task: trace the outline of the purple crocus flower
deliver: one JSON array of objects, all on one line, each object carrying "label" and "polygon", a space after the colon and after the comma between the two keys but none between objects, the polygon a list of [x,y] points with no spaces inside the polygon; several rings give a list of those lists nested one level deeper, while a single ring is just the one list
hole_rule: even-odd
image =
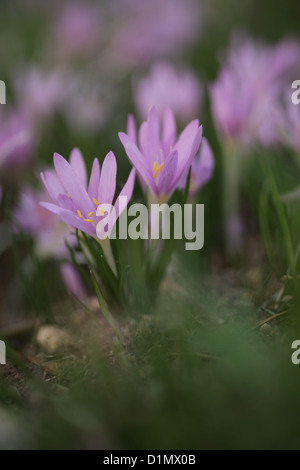
[{"label": "purple crocus flower", "polygon": [[[194,159],[191,167],[191,171],[189,191],[189,196],[194,196],[212,177],[215,165],[214,157],[209,143],[206,138],[202,138],[200,149],[198,153]],[[182,180],[181,187],[184,188],[186,184],[187,175],[186,174]]]},{"label": "purple crocus flower", "polygon": [[180,187],[180,181],[191,165],[200,145],[202,136],[202,126],[199,127],[199,121],[195,120],[188,124],[181,134],[176,139],[176,127],[173,113],[169,107],[164,110],[162,130],[160,134],[160,125],[158,115],[155,107],[152,107],[149,112],[147,121],[141,124],[138,137],[135,122],[132,116],[129,116],[128,123],[127,134],[120,132],[119,137],[132,164],[136,169],[140,178],[141,182],[144,187],[148,187],[152,199],[160,202],[167,201],[175,189]]},{"label": "purple crocus flower", "polygon": [[148,76],[134,81],[134,95],[136,106],[142,118],[146,118],[148,111],[152,105],[155,105],[159,116],[162,116],[165,106],[170,106],[177,118],[183,122],[187,122],[199,112],[199,107],[202,97],[202,89],[200,84],[191,71],[187,69],[178,69],[166,62],[158,62],[153,65]]},{"label": "purple crocus flower", "polygon": [[118,18],[117,27],[114,32],[111,47],[111,52],[117,61],[133,65],[149,63],[153,60],[175,54],[176,56],[197,37],[201,30],[203,14],[203,8],[199,8],[199,2],[192,0],[166,0],[162,1],[158,0],[145,1],[135,0],[115,0],[110,2],[110,8],[115,10],[115,14]]},{"label": "purple crocus flower", "polygon": [[38,255],[43,258],[54,258],[59,259],[67,257],[68,252],[65,243],[66,238],[70,246],[74,246],[76,240],[74,236],[70,235],[70,229],[58,218],[52,213],[40,206],[40,200],[47,200],[50,202],[48,195],[45,189],[35,191],[30,187],[24,187],[21,193],[18,204],[13,213],[14,217],[14,227],[17,232],[21,231],[33,237]]},{"label": "purple crocus flower", "polygon": [[59,10],[55,23],[55,28],[53,32],[53,38],[52,42],[57,48],[57,53],[69,56],[74,56],[91,52],[99,39],[99,32],[102,25],[101,10],[99,7],[88,3],[78,2],[69,2]]},{"label": "purple crocus flower", "polygon": [[277,143],[276,114],[276,104],[279,100],[283,90],[285,90],[290,77],[296,73],[300,57],[300,48],[298,43],[290,39],[286,39],[273,46],[238,36],[234,37],[219,76],[210,89],[213,115],[219,132],[222,139],[237,144],[240,149],[245,149],[254,142],[259,142],[265,145],[272,145]]},{"label": "purple crocus flower", "polygon": [[24,169],[32,157],[34,144],[32,129],[28,124],[25,116],[22,112],[14,110],[15,111],[10,110],[4,114],[4,112],[0,114],[0,162],[1,172],[10,168]]},{"label": "purple crocus flower", "polygon": [[[81,153],[76,147],[71,154],[69,164],[60,154],[54,153],[54,163],[56,174],[48,171],[41,173],[42,180],[50,196],[54,203],[41,202],[41,206],[58,215],[62,221],[75,228],[97,239],[97,225],[105,216],[109,225],[111,227],[125,208],[132,195],[136,173],[132,170],[113,207],[112,214],[107,214],[105,209],[106,205],[112,205],[116,187],[116,180],[117,166],[115,157],[113,152],[109,152],[105,158],[100,173],[100,165],[98,159],[94,159],[90,179],[88,184],[86,166]],[[100,206],[104,205],[104,209]]]},{"label": "purple crocus flower", "polygon": [[48,195],[45,189],[35,191],[30,187],[25,187],[21,193],[19,202],[13,213],[14,219],[13,229],[17,232],[25,233],[31,236],[34,241],[37,254],[44,259],[52,258],[60,261],[60,266],[61,274],[66,286],[67,290],[79,299],[84,299],[86,292],[82,281],[70,259],[70,255],[65,243],[66,240],[70,246],[74,247],[76,243],[76,239],[71,233],[69,227],[60,220],[56,215],[40,206],[40,199],[48,200]]}]

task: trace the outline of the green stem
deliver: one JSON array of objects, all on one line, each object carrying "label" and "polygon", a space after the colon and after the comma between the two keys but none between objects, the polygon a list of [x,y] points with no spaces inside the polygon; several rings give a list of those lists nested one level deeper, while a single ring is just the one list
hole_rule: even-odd
[{"label": "green stem", "polygon": [[111,244],[109,238],[108,238],[100,243],[107,262],[112,271],[117,278],[118,276],[118,275],[114,258],[111,248]]}]

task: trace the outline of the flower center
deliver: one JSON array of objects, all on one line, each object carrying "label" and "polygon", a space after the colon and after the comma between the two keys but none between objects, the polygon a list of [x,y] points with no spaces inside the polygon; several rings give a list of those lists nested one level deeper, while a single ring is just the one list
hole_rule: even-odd
[{"label": "flower center", "polygon": [[[89,212],[87,218],[84,218],[80,210],[78,208],[77,213],[80,219],[81,219],[85,222],[92,223],[94,222],[94,220],[90,218],[93,216],[94,212],[94,211]],[[93,197],[93,202],[94,202],[98,208],[97,211],[97,215],[102,216],[106,213],[105,212],[102,207],[98,207],[101,204],[94,198]]]},{"label": "flower center", "polygon": [[160,171],[163,169],[164,165],[164,163],[161,163],[158,167],[157,159],[154,163],[153,168],[153,178],[155,179]]}]

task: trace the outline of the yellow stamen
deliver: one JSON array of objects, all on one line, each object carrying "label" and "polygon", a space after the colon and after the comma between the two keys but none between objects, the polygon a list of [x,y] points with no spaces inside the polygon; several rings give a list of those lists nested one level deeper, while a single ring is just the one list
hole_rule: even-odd
[{"label": "yellow stamen", "polygon": [[93,223],[93,220],[91,219],[84,219],[84,221],[89,223]]},{"label": "yellow stamen", "polygon": [[99,202],[94,198],[93,197],[93,202],[98,206],[99,206]]},{"label": "yellow stamen", "polygon": [[105,212],[102,207],[99,207],[98,210],[98,214],[99,216],[103,216],[105,213]]},{"label": "yellow stamen", "polygon": [[67,196],[70,200],[71,198],[71,197],[68,193]]},{"label": "yellow stamen", "polygon": [[164,163],[161,163],[158,168],[157,161],[155,161],[153,167],[153,173],[154,171],[153,177],[156,178],[158,174],[158,172],[159,172],[163,169],[164,165]]},{"label": "yellow stamen", "polygon": [[94,211],[91,211],[88,215],[88,217],[91,217],[93,215]]},{"label": "yellow stamen", "polygon": [[79,209],[77,211],[78,216],[82,219],[83,219],[83,217]]}]

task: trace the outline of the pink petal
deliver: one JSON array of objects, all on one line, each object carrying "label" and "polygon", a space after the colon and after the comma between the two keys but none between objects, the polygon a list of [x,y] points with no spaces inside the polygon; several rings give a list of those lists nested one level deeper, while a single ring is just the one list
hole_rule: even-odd
[{"label": "pink petal", "polygon": [[54,202],[57,202],[58,196],[61,194],[65,194],[65,190],[59,179],[55,173],[50,171],[44,171],[46,172],[40,174],[42,181],[46,188],[51,198]]},{"label": "pink petal", "polygon": [[96,238],[96,232],[95,228],[91,223],[85,222],[76,215],[73,212],[50,203],[45,202],[41,202],[40,205],[51,212],[59,216],[61,220],[72,227],[78,228],[80,230]]},{"label": "pink petal", "polygon": [[124,147],[129,159],[138,172],[141,177],[150,188],[155,192],[155,188],[156,188],[152,173],[147,169],[144,158],[138,148],[130,139],[126,134],[120,132],[119,137]]},{"label": "pink petal", "polygon": [[159,162],[161,157],[160,152],[161,146],[159,134],[159,122],[157,112],[155,107],[152,107],[149,112],[147,122],[143,122],[140,127],[139,134],[139,140],[141,151],[145,158],[145,165],[147,166],[148,170],[152,168],[153,164],[157,159]]},{"label": "pink petal", "polygon": [[160,195],[161,194],[163,194],[168,195],[171,191],[172,193],[172,186],[171,184],[173,179],[176,172],[178,161],[178,154],[176,150],[175,150],[168,156],[166,160],[163,168],[160,175],[160,179],[158,185]]},{"label": "pink petal", "polygon": [[117,167],[115,155],[110,151],[105,158],[101,170],[100,183],[99,187],[98,196],[98,200],[100,204],[111,204],[113,200],[115,192],[116,184],[116,179]]},{"label": "pink petal", "polygon": [[[127,206],[132,196],[133,191],[135,182],[135,171],[136,170],[132,169],[127,180],[118,197],[116,201],[114,206],[116,219],[110,223],[112,223],[112,226]],[[124,204],[121,198],[122,197],[126,197],[127,199],[126,204]]]},{"label": "pink petal", "polygon": [[199,148],[201,142],[202,136],[202,126],[198,127],[198,120],[194,120],[186,127],[180,136],[175,146],[174,145],[174,150],[178,150],[178,164],[176,174],[173,180],[172,184],[177,184],[186,169],[190,167],[195,156]]},{"label": "pink petal", "polygon": [[153,106],[150,110],[148,116],[147,125],[148,123],[148,143],[147,141],[148,148],[148,153],[151,157],[154,153],[154,155],[159,154],[161,146],[160,144],[159,125],[159,120],[156,108]]},{"label": "pink petal", "polygon": [[61,273],[64,281],[66,285],[68,291],[76,297],[80,299],[80,300],[84,299],[85,295],[86,295],[84,286],[82,281],[77,271],[71,263],[67,262],[61,265]]},{"label": "pink petal", "polygon": [[87,175],[85,162],[82,155],[81,151],[77,148],[74,148],[71,153],[69,163],[70,161],[70,164],[84,188],[87,188]]},{"label": "pink petal", "polygon": [[80,210],[83,215],[87,214],[94,210],[94,205],[91,200],[86,190],[71,166],[60,154],[54,153],[54,163],[56,171],[67,193],[70,197],[74,203],[75,207]]},{"label": "pink petal", "polygon": [[137,132],[136,125],[134,117],[130,114],[128,117],[127,126],[127,133],[130,139],[137,145]]},{"label": "pink petal", "polygon": [[175,141],[176,137],[176,125],[174,115],[170,107],[168,106],[167,106],[164,111],[163,118],[163,135],[164,151],[167,155],[170,151],[170,147],[174,146]]},{"label": "pink petal", "polygon": [[91,172],[90,180],[88,189],[88,193],[91,198],[96,198],[96,200],[98,196],[100,177],[100,167],[99,160],[95,157],[93,164]]},{"label": "pink petal", "polygon": [[60,207],[71,211],[76,212],[76,207],[75,207],[73,202],[69,197],[64,194],[60,194],[58,197],[57,202]]}]

